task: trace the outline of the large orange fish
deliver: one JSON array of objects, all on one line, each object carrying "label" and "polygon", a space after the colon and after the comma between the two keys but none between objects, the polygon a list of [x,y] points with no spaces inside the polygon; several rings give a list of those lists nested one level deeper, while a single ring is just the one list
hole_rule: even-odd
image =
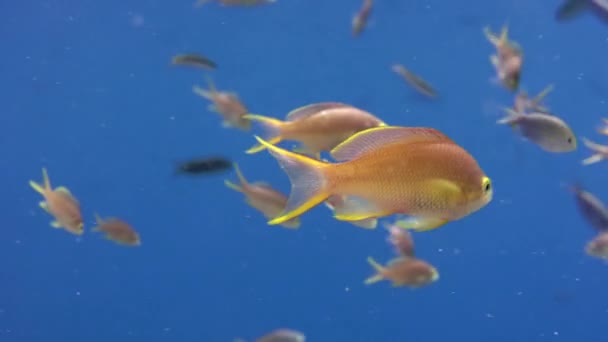
[{"label": "large orange fish", "polygon": [[33,181],[29,181],[30,186],[44,197],[44,201],[39,202],[40,207],[53,216],[55,220],[51,222],[51,226],[55,228],[62,228],[71,233],[77,235],[82,235],[84,231],[84,226],[79,203],[66,187],[61,186],[53,189],[48,176],[47,170],[43,167],[42,171],[43,175],[43,184],[39,184]]},{"label": "large orange fish", "polygon": [[339,220],[353,221],[386,216],[394,214],[405,214],[413,217],[417,220],[411,228],[421,231],[433,229],[477,211],[491,201],[493,191],[490,180],[481,169],[473,157],[444,134],[432,128],[394,127],[377,127],[357,133],[331,151],[332,156],[341,163],[330,164],[279,148],[256,136],[257,140],[268,149],[288,175],[293,186],[285,209],[282,214],[271,220],[268,224],[279,224],[300,215],[333,195],[345,195],[344,203],[334,210],[334,217]]}]

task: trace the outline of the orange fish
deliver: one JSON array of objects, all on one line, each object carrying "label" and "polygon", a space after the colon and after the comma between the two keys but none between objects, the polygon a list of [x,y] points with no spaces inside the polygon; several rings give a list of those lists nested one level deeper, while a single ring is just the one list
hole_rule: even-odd
[{"label": "orange fish", "polygon": [[368,257],[368,262],[378,273],[370,277],[365,280],[365,284],[369,285],[384,280],[390,280],[393,287],[406,286],[414,288],[422,287],[438,280],[439,278],[439,273],[433,266],[426,262],[418,259],[406,258],[401,257],[392,260],[385,266],[380,265],[372,257]]},{"label": "orange fish", "polygon": [[415,224],[409,228],[423,231],[437,228],[450,221],[458,220],[480,209],[491,201],[493,192],[490,179],[486,176],[472,156],[442,133],[432,128],[398,127],[378,127],[357,133],[331,151],[332,157],[341,163],[330,164],[279,148],[256,136],[257,141],[266,146],[290,178],[292,189],[285,210],[268,224],[279,224],[300,215],[333,195],[345,196],[343,204],[333,213],[337,220],[354,221],[397,214],[405,214],[416,218]]},{"label": "orange fish", "polygon": [[[379,118],[365,111],[347,104],[335,102],[321,102],[298,108],[288,113],[286,121],[258,115],[246,115],[246,118],[260,122],[266,131],[265,140],[272,144],[276,144],[284,140],[293,140],[298,141],[302,144],[296,151],[313,156],[319,159],[321,151],[329,151],[354,134],[366,129],[385,125]],[[255,153],[264,149],[264,145],[256,145],[247,151],[247,153]]]},{"label": "orange fish", "polygon": [[105,232],[105,239],[111,240],[122,245],[133,246],[137,246],[141,245],[141,240],[138,233],[125,221],[115,218],[110,218],[102,219],[99,215],[95,214],[96,220],[98,226],[92,229],[93,232]]},{"label": "orange fish", "polygon": [[195,85],[193,88],[194,93],[202,97],[211,101],[213,103],[209,106],[209,110],[219,113],[223,118],[222,126],[236,128],[247,132],[251,127],[251,123],[248,119],[244,117],[248,111],[246,107],[241,102],[236,93],[222,91],[218,91],[210,77],[207,77],[208,85],[209,89],[207,90]]},{"label": "orange fish", "polygon": [[77,235],[82,235],[84,231],[84,227],[79,203],[66,187],[61,186],[54,189],[53,190],[48,175],[47,171],[44,167],[42,170],[43,176],[43,183],[42,185],[30,180],[29,185],[35,190],[43,196],[45,200],[39,203],[40,207],[53,216],[55,220],[51,222],[51,226],[55,228],[62,228],[71,233]]},{"label": "orange fish", "polygon": [[516,90],[519,86],[521,76],[521,72],[523,64],[523,52],[520,46],[516,43],[508,39],[508,25],[503,27],[500,37],[495,34],[487,27],[484,28],[484,33],[486,37],[496,48],[496,54],[490,56],[490,60],[496,71],[498,77],[498,81],[506,88],[511,91]]},{"label": "orange fish", "polygon": [[[281,213],[284,209],[287,202],[287,198],[286,196],[271,188],[268,184],[259,182],[253,183],[249,183],[242,174],[237,164],[235,162],[234,168],[241,185],[237,185],[227,180],[225,181],[225,185],[236,191],[241,192],[245,195],[247,204],[260,211],[266,218],[270,219]],[[299,217],[295,217],[280,224],[284,227],[295,229],[299,228],[301,223]]]},{"label": "orange fish", "polygon": [[401,229],[398,225],[386,224],[385,227],[389,232],[388,242],[394,247],[396,254],[405,257],[414,258],[415,256],[414,243],[411,234],[406,230]]}]

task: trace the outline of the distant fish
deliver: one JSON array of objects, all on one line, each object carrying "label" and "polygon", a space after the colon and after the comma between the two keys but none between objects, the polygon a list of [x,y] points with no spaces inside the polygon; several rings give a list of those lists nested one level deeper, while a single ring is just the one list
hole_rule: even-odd
[{"label": "distant fish", "polygon": [[204,157],[187,161],[177,165],[175,173],[178,174],[194,174],[192,175],[204,174],[217,173],[226,171],[232,168],[233,164],[231,160],[220,156],[213,156],[211,157]]},{"label": "distant fish", "polygon": [[411,86],[417,91],[422,94],[428,97],[433,98],[438,97],[437,92],[429,83],[400,64],[394,64],[391,69],[400,76]]},{"label": "distant fish", "polygon": [[141,246],[141,240],[139,235],[133,228],[133,227],[126,222],[117,218],[110,218],[102,219],[99,215],[95,214],[97,226],[93,228],[92,232],[101,232],[105,233],[105,238],[121,245],[128,246]]},{"label": "distant fish", "polygon": [[608,119],[606,118],[602,118],[602,126],[598,128],[598,132],[603,135],[608,135]]},{"label": "distant fish", "polygon": [[393,287],[400,287],[404,286],[414,288],[419,288],[431,284],[439,279],[439,273],[435,267],[428,263],[422,260],[404,257],[392,259],[386,266],[382,266],[371,257],[367,257],[368,262],[374,269],[376,273],[365,280],[365,285],[370,285],[383,280],[387,280],[391,282]]},{"label": "distant fish", "polygon": [[[280,329],[276,329],[265,335],[256,339],[255,338],[255,342],[305,342],[306,340],[305,335],[301,332],[292,329],[282,328]],[[237,338],[232,342],[245,342],[247,341],[241,338]]]},{"label": "distant fish", "polygon": [[360,35],[367,25],[370,16],[372,11],[373,0],[364,0],[362,7],[357,14],[353,17],[352,22],[352,35],[356,37]]},{"label": "distant fish", "polygon": [[565,0],[555,13],[555,19],[559,22],[569,21],[579,16],[586,11],[590,11],[600,19],[606,23],[608,23],[608,0]]},{"label": "distant fish", "polygon": [[599,234],[592,240],[587,244],[585,248],[585,252],[589,255],[594,257],[604,259],[608,259],[608,232],[604,232]]},{"label": "distant fish", "polygon": [[588,165],[597,163],[603,160],[608,159],[608,145],[602,145],[589,140],[589,139],[583,137],[582,140],[585,146],[593,152],[593,155],[583,160],[582,163],[584,165]]},{"label": "distant fish", "polygon": [[54,189],[52,187],[46,168],[42,168],[43,178],[43,185],[30,180],[29,183],[32,188],[43,196],[44,200],[38,203],[40,207],[54,217],[54,221],[50,222],[53,228],[62,228],[71,233],[77,235],[82,235],[84,231],[84,226],[79,202],[66,187],[60,186]]},{"label": "distant fish", "polygon": [[177,55],[172,58],[171,64],[174,65],[190,66],[195,67],[213,70],[217,69],[217,64],[213,61],[206,57],[201,55],[191,53],[193,54],[183,54]]},{"label": "distant fish", "polygon": [[495,69],[497,76],[496,80],[504,87],[510,91],[514,91],[518,89],[520,82],[523,64],[523,50],[516,42],[509,40],[508,33],[508,26],[504,25],[499,36],[492,32],[489,27],[484,27],[483,32],[487,39],[496,49],[496,53],[490,56],[491,63]]},{"label": "distant fish", "polygon": [[250,130],[251,126],[250,120],[244,117],[248,112],[248,110],[240,100],[237,94],[232,92],[218,90],[210,77],[207,77],[208,89],[204,89],[197,85],[193,86],[193,92],[211,102],[208,109],[221,115],[223,119],[222,126],[226,128],[234,128],[246,131]]},{"label": "distant fish", "polygon": [[511,109],[507,108],[504,110],[508,113],[506,117],[498,121],[499,124],[506,124],[517,130],[524,137],[538,146],[543,150],[548,152],[559,153],[571,152],[577,149],[577,141],[575,136],[570,127],[561,119],[556,116],[546,113],[537,112],[528,114],[519,113]]},{"label": "distant fish", "polygon": [[[287,197],[283,194],[275,190],[268,184],[261,182],[250,183],[244,176],[236,163],[233,166],[240,184],[236,184],[225,179],[225,185],[229,188],[244,194],[246,199],[246,203],[259,211],[268,219],[272,219],[280,214],[285,208],[287,201]],[[280,224],[284,227],[294,229],[299,228],[301,223],[299,217],[297,217]]]},{"label": "distant fish", "polygon": [[396,254],[403,257],[415,258],[415,252],[413,239],[409,231],[401,228],[395,224],[385,224],[385,227],[389,233],[389,236],[387,240],[393,247]]},{"label": "distant fish", "polygon": [[580,185],[576,184],[568,187],[569,190],[574,194],[579,211],[586,221],[596,230],[602,232],[608,232],[608,210],[601,200],[589,192],[584,190]]},{"label": "distant fish", "polygon": [[211,2],[215,2],[220,4],[224,6],[253,6],[269,4],[276,2],[276,0],[197,0],[194,5],[194,7],[200,7],[206,4]]}]

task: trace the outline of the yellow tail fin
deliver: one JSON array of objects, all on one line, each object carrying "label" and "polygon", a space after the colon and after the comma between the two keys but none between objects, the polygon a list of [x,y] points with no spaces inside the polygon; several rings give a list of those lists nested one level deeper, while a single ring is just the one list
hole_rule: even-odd
[{"label": "yellow tail fin", "polygon": [[285,208],[282,214],[267,223],[271,225],[279,224],[298,216],[327,199],[331,193],[328,187],[325,171],[327,164],[305,156],[291,152],[275,146],[256,136],[256,138],[261,145],[268,149],[271,154],[278,162],[282,168],[287,174],[291,183],[291,191]]},{"label": "yellow tail fin", "polygon": [[377,273],[374,275],[366,279],[364,283],[368,285],[381,281],[385,279],[383,275],[385,268],[377,262],[370,256],[368,256],[367,259],[368,263],[372,266]]}]

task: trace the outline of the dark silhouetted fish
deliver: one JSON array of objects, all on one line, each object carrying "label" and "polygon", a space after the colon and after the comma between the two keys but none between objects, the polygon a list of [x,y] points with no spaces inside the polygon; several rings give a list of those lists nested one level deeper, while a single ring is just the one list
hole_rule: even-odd
[{"label": "dark silhouetted fish", "polygon": [[232,168],[233,164],[232,161],[224,157],[218,156],[212,156],[210,157],[205,157],[194,159],[184,162],[178,164],[175,171],[176,174],[189,174],[193,175],[206,174],[218,173],[226,171]]},{"label": "dark silhouetted fish", "polygon": [[556,21],[569,21],[579,16],[586,11],[590,11],[605,23],[608,23],[608,0],[566,0],[557,10],[555,15]]}]

